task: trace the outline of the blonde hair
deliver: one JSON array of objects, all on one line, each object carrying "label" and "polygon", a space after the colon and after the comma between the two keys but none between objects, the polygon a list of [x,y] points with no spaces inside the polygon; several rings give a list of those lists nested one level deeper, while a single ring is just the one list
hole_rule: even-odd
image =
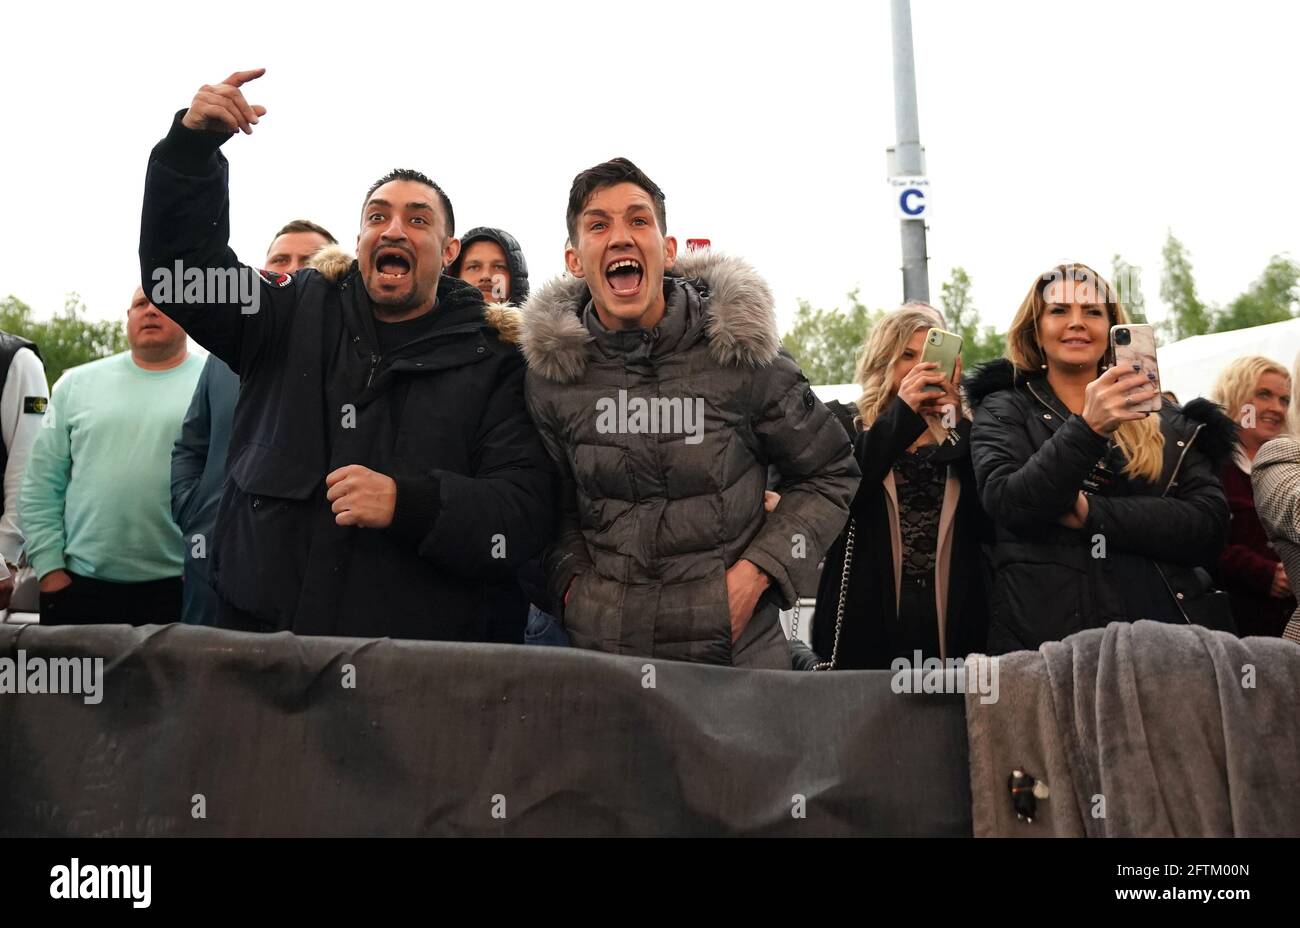
[{"label": "blonde hair", "polygon": [[[928,304],[911,300],[898,309],[885,315],[873,326],[856,366],[854,382],[864,389],[857,403],[859,419],[864,430],[870,427],[896,395],[893,383],[893,367],[902,355],[908,343],[917,331],[945,325],[938,310]],[[947,438],[947,431],[937,422],[929,420],[929,431],[937,442]]]},{"label": "blonde hair", "polygon": [[[1040,275],[1031,287],[1016,313],[1007,336],[1006,357],[1020,373],[1040,370],[1046,366],[1046,359],[1038,340],[1038,321],[1046,307],[1045,292],[1050,284],[1061,281],[1090,284],[1107,310],[1111,326],[1128,324],[1130,320],[1113,287],[1094,269],[1079,263],[1063,263]],[[1164,438],[1160,426],[1159,413],[1140,420],[1123,422],[1114,434],[1114,439],[1126,459],[1125,473],[1154,483],[1159,479],[1163,469]],[[1099,361],[1097,375],[1103,371]]]},{"label": "blonde hair", "polygon": [[[1210,398],[1222,407],[1240,428],[1246,406],[1252,399],[1261,377],[1268,373],[1277,374],[1292,383],[1291,373],[1281,364],[1263,356],[1246,356],[1235,359],[1221,371],[1211,391]],[[1288,410],[1288,430],[1292,427],[1292,412]]]}]

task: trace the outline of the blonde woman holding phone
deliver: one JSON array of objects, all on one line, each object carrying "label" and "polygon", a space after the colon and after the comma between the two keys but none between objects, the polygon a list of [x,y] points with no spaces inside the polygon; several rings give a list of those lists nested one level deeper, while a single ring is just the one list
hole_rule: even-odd
[{"label": "blonde woman holding phone", "polygon": [[970,427],[957,386],[961,371],[959,357],[950,380],[935,362],[922,360],[930,330],[943,328],[943,317],[928,304],[910,303],[878,321],[859,360],[855,379],[863,388],[851,434],[863,480],[852,504],[850,524],[828,553],[820,582],[812,641],[817,654],[836,669],[887,669],[896,658],[961,656],[984,647],[988,624],[979,545],[988,537],[970,460]]},{"label": "blonde woman holding phone", "polygon": [[1083,264],[1063,264],[1037,276],[1011,324],[1005,357],[983,366],[964,383],[973,408],[972,455],[982,502],[994,525],[989,651],[994,654],[1029,648],[1114,621],[1156,620],[1232,627],[1225,596],[1214,591],[1208,570],[1217,560],[1228,521],[1228,510],[1219,475],[1235,441],[1235,425],[1211,402],[1195,399],[1180,410],[1165,402],[1157,413],[1136,410],[1158,395],[1153,377],[1133,366],[1106,366],[1111,327],[1130,322],[1114,290],[1097,272]]}]

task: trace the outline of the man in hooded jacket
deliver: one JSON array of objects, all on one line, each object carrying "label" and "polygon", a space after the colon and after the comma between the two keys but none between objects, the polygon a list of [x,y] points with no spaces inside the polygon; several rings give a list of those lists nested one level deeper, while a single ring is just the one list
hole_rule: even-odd
[{"label": "man in hooded jacket", "polygon": [[447,269],[447,273],[477,287],[488,303],[504,303],[521,307],[529,295],[529,282],[527,265],[519,242],[505,230],[489,227],[474,227],[461,238],[460,252]]},{"label": "man in hooded jacket", "polygon": [[[664,194],[627,159],[616,159],[577,175],[568,208],[567,276],[543,286],[524,307],[523,347],[528,363],[528,406],[562,475],[560,539],[547,555],[548,580],[574,645],[609,652],[758,668],[791,669],[791,655],[777,614],[796,597],[790,573],[799,559],[817,560],[843,527],[860,474],[844,431],[816,397],[792,358],[781,349],[770,290],[750,267],[738,260],[700,251],[678,258],[675,239],[665,235]],[[763,511],[768,465],[776,465],[783,478],[780,501],[770,514]]]},{"label": "man in hooded jacket", "polygon": [[[520,244],[511,234],[501,229],[482,226],[473,228],[462,237],[460,253],[447,269],[447,273],[477,288],[513,333],[521,317],[518,311],[529,295],[528,269]],[[554,646],[569,646],[568,638],[556,618],[547,611],[548,597],[543,569],[538,557],[522,565],[518,573],[519,590],[513,595],[528,600],[526,625],[521,628],[512,623],[495,630],[493,640],[504,642]]]},{"label": "man in hooded jacket", "polygon": [[[186,542],[183,593],[182,621],[188,624],[215,625],[217,610],[216,596],[210,585],[208,548],[214,541],[216,516],[227,475],[227,456],[239,390],[239,378],[216,355],[209,355],[205,362],[172,453],[171,482],[172,515]],[[308,266],[323,247],[338,242],[326,229],[308,220],[298,219],[284,226],[271,241],[264,267],[291,275]]]},{"label": "man in hooded jacket", "polygon": [[[553,518],[553,470],[524,409],[522,361],[515,346],[502,341],[477,289],[440,273],[458,252],[451,202],[436,183],[416,171],[396,170],[373,185],[364,200],[356,261],[337,284],[313,269],[293,276],[244,268],[229,247],[228,165],[219,148],[238,130],[249,134],[266,109],[250,105],[239,88],[265,72],[255,69],[202,88],[150,156],[139,245],[142,276],[147,292],[179,274],[187,283],[160,294],[161,308],[240,376],[241,390],[231,439],[230,474],[219,509],[212,574],[219,601],[218,625],[237,629],[373,637],[485,640],[496,621],[489,606],[520,564],[545,545]],[[211,282],[239,283],[236,297]]]}]

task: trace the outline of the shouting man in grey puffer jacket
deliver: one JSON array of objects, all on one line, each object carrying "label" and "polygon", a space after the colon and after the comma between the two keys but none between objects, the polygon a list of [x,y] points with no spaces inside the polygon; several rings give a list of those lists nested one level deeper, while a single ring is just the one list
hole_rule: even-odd
[{"label": "shouting man in grey puffer jacket", "polygon": [[[751,667],[791,669],[791,657],[777,613],[795,599],[791,568],[803,558],[816,563],[843,527],[860,475],[844,430],[817,398],[790,355],[781,350],[771,292],[748,264],[704,251],[678,257],[675,238],[666,236],[664,196],[656,185],[627,159],[616,159],[578,174],[570,191],[565,276],[540,288],[525,306],[522,345],[528,365],[527,390],[530,412],[563,477],[561,534],[546,558],[548,581],[574,645],[615,653]],[[780,501],[770,514],[763,506],[769,464],[781,472]]]}]

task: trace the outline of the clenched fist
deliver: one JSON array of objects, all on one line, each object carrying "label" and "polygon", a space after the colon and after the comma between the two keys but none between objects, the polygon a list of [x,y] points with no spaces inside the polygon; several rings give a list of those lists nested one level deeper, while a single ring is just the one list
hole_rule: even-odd
[{"label": "clenched fist", "polygon": [[264,106],[248,104],[239,87],[265,74],[265,68],[251,70],[235,72],[218,85],[203,85],[196,94],[188,110],[182,118],[182,124],[190,129],[220,132],[224,131],[233,132],[241,131],[251,135],[252,128],[267,111]]},{"label": "clenched fist", "polygon": [[336,524],[344,526],[357,526],[371,528],[384,528],[390,525],[394,516],[397,488],[395,481],[390,477],[360,465],[347,465],[332,472],[326,476],[327,498],[332,504],[332,510],[336,515]]}]

